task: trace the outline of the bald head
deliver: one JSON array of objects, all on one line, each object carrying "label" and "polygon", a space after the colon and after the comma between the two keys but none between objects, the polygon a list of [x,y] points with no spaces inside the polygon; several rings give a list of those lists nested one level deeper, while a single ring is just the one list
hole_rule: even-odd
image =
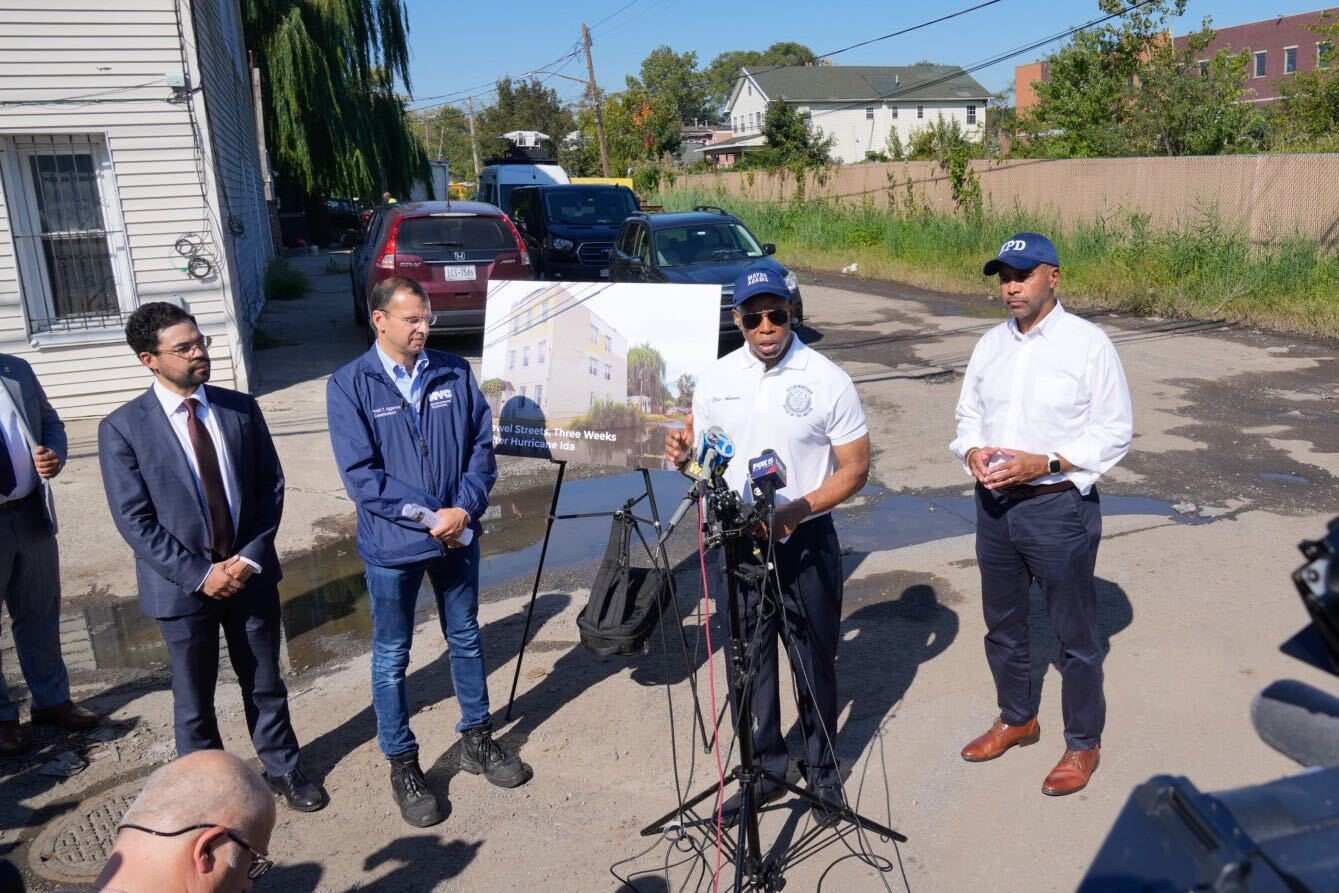
[{"label": "bald head", "polygon": [[197,824],[223,825],[243,834],[252,845],[262,850],[267,846],[275,820],[274,797],[260,774],[238,757],[221,750],[204,750],[195,752],[172,762],[151,774],[139,796],[124,817],[125,822],[162,830],[171,830]]}]

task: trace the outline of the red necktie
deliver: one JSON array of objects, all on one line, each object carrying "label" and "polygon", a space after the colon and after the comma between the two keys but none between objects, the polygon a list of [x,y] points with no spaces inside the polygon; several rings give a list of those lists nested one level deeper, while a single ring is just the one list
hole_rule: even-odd
[{"label": "red necktie", "polygon": [[200,405],[199,400],[193,397],[185,399],[184,404],[188,410],[187,422],[188,432],[196,457],[212,533],[211,546],[218,560],[230,556],[234,537],[234,528],[214,442],[207,428],[196,414]]}]

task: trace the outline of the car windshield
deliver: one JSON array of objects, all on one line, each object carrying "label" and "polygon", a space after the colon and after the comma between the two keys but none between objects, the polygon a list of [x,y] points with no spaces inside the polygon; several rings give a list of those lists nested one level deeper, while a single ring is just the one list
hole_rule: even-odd
[{"label": "car windshield", "polygon": [[508,229],[500,218],[475,216],[454,216],[450,217],[409,217],[401,223],[398,234],[397,252],[431,257],[450,250],[471,251],[486,251],[514,250],[516,245]]},{"label": "car windshield", "polygon": [[572,187],[566,187],[545,192],[544,199],[547,217],[551,222],[572,225],[612,225],[619,224],[638,208],[633,195],[624,188],[607,189]]},{"label": "car windshield", "polygon": [[754,237],[742,224],[735,222],[722,222],[670,227],[654,232],[654,241],[657,263],[661,268],[763,257],[764,252]]}]

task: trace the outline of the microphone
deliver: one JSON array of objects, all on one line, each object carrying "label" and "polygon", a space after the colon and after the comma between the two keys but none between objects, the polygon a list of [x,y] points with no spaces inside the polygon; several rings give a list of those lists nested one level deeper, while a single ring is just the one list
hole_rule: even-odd
[{"label": "microphone", "polygon": [[722,473],[734,455],[735,447],[730,437],[719,426],[714,426],[704,432],[697,459],[690,463],[682,473],[698,481],[708,480],[713,474]]},{"label": "microphone", "polygon": [[1259,736],[1269,745],[1291,759],[1307,767],[1339,767],[1339,700],[1320,690],[1295,680],[1280,680],[1271,684],[1257,695],[1251,706],[1252,721]]},{"label": "microphone", "polygon": [[756,496],[770,491],[772,493],[786,486],[787,478],[785,465],[775,451],[769,448],[764,450],[760,456],[751,460],[749,464],[750,478]]},{"label": "microphone", "polygon": [[700,497],[708,482],[715,476],[722,474],[735,454],[735,447],[730,437],[719,426],[714,426],[704,432],[697,460],[692,461],[682,472],[695,481],[693,488],[685,497],[669,521],[663,539],[667,539],[669,535]]}]

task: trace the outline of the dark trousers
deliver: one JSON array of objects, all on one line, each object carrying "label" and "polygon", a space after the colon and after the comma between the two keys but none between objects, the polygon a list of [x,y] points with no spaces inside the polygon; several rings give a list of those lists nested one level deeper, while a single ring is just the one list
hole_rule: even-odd
[{"label": "dark trousers", "polygon": [[1032,580],[1038,581],[1044,593],[1050,620],[1060,644],[1059,667],[1062,680],[1062,709],[1067,747],[1079,751],[1099,745],[1105,719],[1102,660],[1103,655],[1098,634],[1094,569],[1101,533],[1100,499],[1095,487],[1084,497],[1076,488],[1023,500],[1001,499],[978,484],[976,549],[982,584],[982,604],[986,624],[985,649],[995,683],[1002,722],[1021,726],[1034,716],[1028,615]]},{"label": "dark trousers", "polygon": [[[20,503],[0,513],[0,599],[6,605],[11,622],[10,628],[22,673],[28,686],[32,708],[54,707],[70,699],[68,675],[60,647],[59,631],[61,594],[57,543],[47,524],[39,489]],[[18,708],[0,674],[0,721],[18,721]]]},{"label": "dark trousers", "polygon": [[214,706],[219,660],[219,630],[221,625],[242,694],[246,723],[259,759],[270,775],[283,775],[298,768],[298,742],[291,723],[286,688],[279,670],[280,610],[277,588],[254,576],[248,588],[234,598],[207,601],[202,610],[190,615],[158,620],[169,651],[172,679],[176,744],[179,757],[203,749],[223,749]]},{"label": "dark trousers", "polygon": [[[835,751],[837,700],[835,661],[839,634],[843,588],[840,548],[831,516],[822,516],[803,523],[787,542],[775,545],[776,574],[767,588],[772,606],[761,610],[761,592],[741,584],[743,640],[747,643],[757,641],[750,697],[754,723],[756,765],[782,778],[787,774],[789,756],[781,728],[777,646],[783,622],[793,645],[789,653],[799,705],[799,718],[806,745],[806,773],[811,784],[838,784],[840,779]],[[717,599],[718,611],[728,618],[728,590],[723,588]],[[775,577],[781,580],[781,606],[775,606]],[[731,686],[732,715],[738,727],[738,709]]]}]

